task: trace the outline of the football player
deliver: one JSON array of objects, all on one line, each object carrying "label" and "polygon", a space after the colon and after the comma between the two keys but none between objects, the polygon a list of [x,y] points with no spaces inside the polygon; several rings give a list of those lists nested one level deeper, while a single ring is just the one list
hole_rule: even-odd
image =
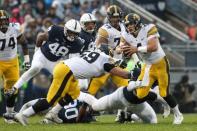
[{"label": "football player", "polygon": [[95,30],[96,28],[96,24],[97,20],[96,20],[95,16],[90,13],[86,13],[82,15],[80,19],[80,22],[82,29],[81,33],[79,35],[82,40],[83,44],[84,44],[83,51],[88,51],[86,50],[94,49],[95,47],[94,41],[95,41],[96,34]]},{"label": "football player", "polygon": [[[159,34],[157,28],[154,24],[148,24],[146,25],[142,24],[141,20],[139,15],[133,13],[126,15],[125,19],[124,23],[125,23],[126,30],[122,32],[124,46],[122,46],[122,49],[125,55],[130,56],[135,53],[139,54],[143,60],[145,64],[142,69],[141,73],[138,79],[138,80],[142,81],[142,86],[136,89],[136,96],[140,99],[144,99],[149,93],[150,89],[155,81],[158,81],[159,91],[160,96],[166,101],[171,108],[174,114],[174,119],[173,124],[181,124],[183,120],[183,116],[180,112],[177,104],[174,97],[173,96],[169,94],[169,85],[170,81],[169,68],[169,64],[165,54],[160,44],[159,39]],[[168,116],[170,112],[166,114]]]},{"label": "football player", "polygon": [[[121,24],[122,14],[121,8],[116,5],[111,5],[107,10],[107,18],[108,22],[101,27],[99,28],[96,40],[95,42],[97,47],[99,48],[100,45],[107,44],[110,49],[111,47],[111,51],[114,52],[114,58],[121,58],[121,54],[120,56],[115,52],[114,51],[119,44],[120,43],[121,33],[121,28],[124,26],[122,22]],[[101,87],[106,83],[109,77],[111,77],[113,82],[115,83],[117,87],[124,86],[128,85],[128,80],[126,79],[122,79],[121,77],[115,76],[108,74],[107,74],[100,76],[101,77],[91,79],[88,88],[88,92],[93,95],[97,95],[96,94]]]},{"label": "football player", "polygon": [[[86,116],[85,116],[80,120],[82,121],[77,121],[77,118],[79,113],[79,109],[82,104],[82,102],[78,100],[74,100],[74,101],[69,103],[68,105],[64,106],[64,108],[62,108],[58,114],[58,117],[63,120],[63,123],[74,123],[78,122],[85,123],[93,121],[95,121],[95,119],[93,119],[93,117],[92,112],[90,108],[86,111]],[[21,112],[33,105],[38,101],[42,99],[46,99],[44,98],[40,98],[38,99],[32,100],[28,102],[23,105],[19,112]],[[14,117],[16,113],[11,113],[13,114],[4,114],[4,117],[8,119],[8,120],[12,120],[15,121]],[[48,124],[53,123],[53,122],[47,119],[44,119],[40,122],[43,124]],[[40,115],[45,114],[46,114],[49,110],[50,109],[46,110],[40,113],[42,114]]]},{"label": "football player", "polygon": [[[91,95],[83,93],[81,93],[79,99],[84,101],[91,106],[94,111],[103,111],[107,110],[112,111],[118,109],[123,109],[126,107],[127,107],[127,111],[130,111],[137,115],[144,123],[150,123],[155,124],[157,123],[157,119],[156,114],[153,109],[146,101],[146,99],[138,99],[135,95],[135,90],[130,90],[128,89],[132,87],[136,87],[140,86],[141,83],[139,81],[135,82],[136,81],[131,81],[127,87],[119,87],[116,91],[111,94],[105,96],[98,99]],[[80,109],[80,113],[82,112]],[[138,75],[141,73],[139,72],[140,73],[136,75]]]},{"label": "football player", "polygon": [[16,114],[15,118],[23,125],[27,125],[27,118],[39,112],[49,108],[49,107],[54,106],[51,110],[45,117],[45,118],[55,122],[58,123],[62,123],[62,120],[58,117],[58,113],[62,108],[65,104],[66,105],[74,100],[79,96],[80,92],[80,90],[78,86],[78,80],[76,79],[88,79],[93,77],[97,77],[102,75],[106,72],[108,72],[114,75],[117,75],[126,79],[130,79],[131,78],[133,74],[120,68],[115,66],[114,61],[112,58],[99,50],[95,51],[89,51],[85,52],[79,57],[74,57],[70,59],[60,62],[55,66],[53,73],[53,80],[48,92],[47,97],[46,99],[42,100],[40,100],[37,102],[32,106],[23,111],[23,112]]},{"label": "football player", "polygon": [[[80,25],[81,23],[82,30],[79,35],[83,43],[83,48],[82,52],[89,50],[93,50],[95,47],[95,43],[96,31],[95,32],[96,28],[96,24],[97,20],[96,20],[95,16],[90,13],[85,13],[81,16],[80,21]],[[80,88],[82,89],[87,88],[88,84],[88,80],[84,79],[79,79],[79,84],[81,85]]]},{"label": "football player", "polygon": [[83,45],[81,40],[78,37],[81,30],[81,28],[80,23],[76,20],[72,19],[68,21],[67,21],[64,27],[62,27],[54,25],[50,27],[49,28],[47,32],[41,33],[37,36],[36,46],[37,50],[34,55],[33,57],[32,64],[31,68],[20,77],[20,78],[15,84],[10,92],[10,94],[12,94],[18,90],[24,83],[28,81],[37,74],[39,73],[42,68],[43,68],[47,69],[51,74],[54,68],[54,67],[62,57],[68,56],[71,53],[80,53]]},{"label": "football player", "polygon": [[[4,10],[0,10],[0,76],[2,76],[4,81],[4,90],[5,96],[8,92],[8,89],[9,91],[19,78],[19,65],[17,51],[17,44],[19,43],[21,44],[24,56],[24,64],[25,70],[29,70],[28,69],[30,66],[30,61],[29,57],[28,52],[27,42],[24,36],[21,31],[20,26],[18,23],[10,23],[9,20],[9,14]],[[14,108],[15,100],[17,92],[11,97],[7,97],[6,100],[6,113],[8,113],[9,114],[14,112]]]}]

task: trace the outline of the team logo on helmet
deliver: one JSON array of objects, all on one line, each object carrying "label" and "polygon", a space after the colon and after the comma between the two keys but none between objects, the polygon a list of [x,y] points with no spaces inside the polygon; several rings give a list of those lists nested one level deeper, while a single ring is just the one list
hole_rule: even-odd
[{"label": "team logo on helmet", "polygon": [[141,19],[139,15],[134,13],[131,13],[127,15],[126,16],[124,20],[124,23],[127,28],[130,24],[131,25],[135,27],[134,28],[133,32],[130,33],[134,33],[138,31],[141,27],[142,23],[141,24]]}]

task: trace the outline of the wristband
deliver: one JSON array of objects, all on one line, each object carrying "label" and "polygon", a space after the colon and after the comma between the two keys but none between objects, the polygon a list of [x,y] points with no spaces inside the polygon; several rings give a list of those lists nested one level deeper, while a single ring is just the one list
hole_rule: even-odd
[{"label": "wristband", "polygon": [[147,53],[147,46],[141,46],[137,48],[138,52]]},{"label": "wristband", "polygon": [[29,62],[30,60],[29,55],[24,55],[24,60],[25,62]]}]

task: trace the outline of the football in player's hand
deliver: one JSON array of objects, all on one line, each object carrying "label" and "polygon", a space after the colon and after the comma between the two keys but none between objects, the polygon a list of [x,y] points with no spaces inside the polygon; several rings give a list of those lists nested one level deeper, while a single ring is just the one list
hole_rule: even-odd
[{"label": "football in player's hand", "polygon": [[128,57],[130,57],[128,50],[129,46],[124,46],[126,45],[122,46],[121,47],[121,51],[122,49],[123,56],[127,58]]}]

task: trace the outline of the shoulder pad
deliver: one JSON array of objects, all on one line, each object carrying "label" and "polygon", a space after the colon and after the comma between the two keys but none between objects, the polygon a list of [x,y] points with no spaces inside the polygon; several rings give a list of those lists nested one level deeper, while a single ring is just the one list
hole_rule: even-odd
[{"label": "shoulder pad", "polygon": [[157,27],[153,24],[150,24],[146,26],[147,30],[147,37],[158,33]]},{"label": "shoulder pad", "polygon": [[101,28],[99,28],[98,32],[98,36],[104,37],[104,38],[108,39],[109,36],[107,31],[105,29]]}]

